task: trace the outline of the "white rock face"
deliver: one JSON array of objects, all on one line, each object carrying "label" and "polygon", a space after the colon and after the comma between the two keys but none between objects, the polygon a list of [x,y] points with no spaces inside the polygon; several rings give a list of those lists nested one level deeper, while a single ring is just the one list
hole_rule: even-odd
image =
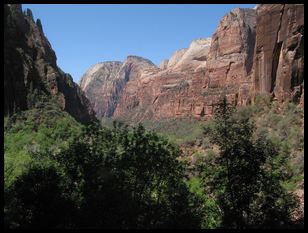
[{"label": "white rock face", "polygon": [[180,70],[178,71],[187,70],[196,70],[196,69],[201,67],[205,67],[205,66],[211,43],[211,38],[207,38],[203,39],[197,39],[192,41],[189,47],[173,68],[175,70]]},{"label": "white rock face", "polygon": [[103,62],[94,65],[88,69],[86,73],[82,77],[79,84],[81,89],[85,92],[86,96],[90,101],[98,119],[104,116],[109,116],[113,113],[116,102],[114,96],[119,86],[123,85],[125,77],[119,76],[120,70],[122,66],[123,62]]},{"label": "white rock face", "polygon": [[183,48],[185,49],[176,50],[178,51],[174,52],[169,60],[167,67],[167,68],[171,68],[175,66],[179,61],[180,60],[187,50],[187,48]]},{"label": "white rock face", "polygon": [[160,65],[160,69],[164,69],[178,71],[195,71],[201,68],[205,68],[207,58],[210,48],[211,42],[211,38],[202,38],[194,40],[193,40],[188,48],[181,49],[174,52],[169,60],[163,60]]},{"label": "white rock face", "polygon": [[97,79],[103,80],[105,81],[109,78],[115,77],[118,72],[120,67],[122,63],[120,62],[101,62],[91,66],[81,78],[79,84],[80,87],[84,90],[88,88],[89,84]]}]

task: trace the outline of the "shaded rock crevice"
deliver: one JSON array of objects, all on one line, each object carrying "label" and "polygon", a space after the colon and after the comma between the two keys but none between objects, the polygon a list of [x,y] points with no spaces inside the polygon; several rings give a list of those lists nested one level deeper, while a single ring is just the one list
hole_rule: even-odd
[{"label": "shaded rock crevice", "polygon": [[276,83],[276,78],[279,61],[280,55],[281,53],[282,43],[283,42],[279,41],[279,34],[281,27],[282,22],[282,18],[284,13],[285,6],[283,5],[281,8],[280,14],[280,18],[276,35],[276,43],[274,48],[272,57],[273,57],[272,61],[272,65],[271,80],[270,93],[272,93],[275,87]]},{"label": "shaded rock crevice", "polygon": [[277,42],[275,46],[273,52],[272,67],[271,80],[270,93],[272,93],[275,87],[276,83],[276,78],[277,72],[279,61],[282,46],[282,42]]}]

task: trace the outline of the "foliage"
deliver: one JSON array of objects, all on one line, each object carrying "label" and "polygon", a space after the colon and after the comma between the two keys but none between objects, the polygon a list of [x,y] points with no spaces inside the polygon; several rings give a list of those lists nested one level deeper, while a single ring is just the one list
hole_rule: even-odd
[{"label": "foliage", "polygon": [[247,116],[233,114],[234,110],[229,106],[224,98],[217,110],[217,114],[213,126],[205,131],[210,137],[213,143],[220,147],[220,155],[209,161],[206,167],[202,167],[201,171],[205,189],[214,194],[223,213],[222,220],[222,226],[230,228],[261,227],[266,227],[270,223],[272,227],[281,227],[289,224],[292,211],[296,206],[295,197],[285,191],[281,182],[287,179],[287,169],[286,165],[287,153],[279,154],[276,146],[269,139],[262,137],[253,138],[253,134],[256,128]]},{"label": "foliage", "polygon": [[[204,122],[197,122],[194,120],[189,119],[173,118],[168,119],[163,119],[150,121],[148,120],[143,121],[142,123],[147,130],[152,130],[160,135],[167,136],[169,140],[179,145],[183,144],[187,144],[193,142],[197,139],[202,137],[203,128]],[[134,126],[135,124],[131,122],[126,122]]]},{"label": "foliage", "polygon": [[61,150],[68,147],[69,143],[77,136],[81,133],[81,125],[66,113],[62,111],[55,105],[47,103],[40,108],[39,108],[21,112],[16,114],[9,118],[6,118],[4,123],[4,166],[5,176],[4,174],[5,187],[10,186],[18,176],[24,172],[28,164],[34,162],[30,155],[32,153],[37,153],[43,151],[47,151],[51,154],[56,154]]},{"label": "foliage", "polygon": [[[102,125],[93,124],[87,127],[83,127],[51,101],[46,103],[37,103],[36,108],[4,118],[4,160],[5,227],[12,228],[207,228],[274,228],[295,226],[290,220],[292,212],[297,205],[295,197],[291,195],[303,182],[303,111],[292,103],[279,104],[271,101],[268,96],[258,96],[254,105],[245,106],[236,111],[225,102],[218,109],[214,120],[199,122],[187,119],[164,119],[157,121],[144,121],[145,128],[134,123],[129,126],[109,119],[102,119]],[[202,147],[194,155],[197,170],[190,170],[194,167],[185,165],[183,157],[176,144],[189,146],[193,145]]]},{"label": "foliage", "polygon": [[199,177],[197,176],[192,176],[187,182],[189,188],[192,193],[196,194],[199,199],[200,199],[202,203],[200,204],[203,206],[202,211],[202,220],[201,229],[213,229],[217,228],[220,224],[221,219],[221,215],[219,207],[215,199],[208,193],[204,193],[202,183]]},{"label": "foliage", "polygon": [[[42,225],[49,226],[44,218],[51,214],[64,217],[55,220],[52,226],[80,228],[198,228],[200,224],[200,214],[199,199],[189,191],[184,181],[184,166],[176,159],[179,154],[178,149],[163,138],[152,132],[146,131],[141,125],[130,129],[115,122],[114,129],[106,129],[94,124],[84,129],[81,135],[73,140],[69,147],[53,156],[47,152],[34,154],[33,158],[45,158],[41,161],[53,160],[48,169],[52,170],[55,183],[53,193],[50,198],[58,197],[58,201],[66,201],[72,205],[66,209],[72,213],[64,211],[62,216],[56,209],[49,208],[49,204],[45,197],[45,191],[50,181],[46,178],[44,169],[28,170],[13,185],[10,193],[16,193],[13,197],[9,195],[13,200],[7,202],[6,214],[9,225],[18,226],[22,228],[30,226],[37,227]],[[39,202],[34,202],[23,211],[30,209],[32,213],[19,211],[14,203],[25,203],[27,195],[23,195],[26,190],[35,190],[39,179],[43,190],[33,194]],[[61,203],[54,203],[55,207]],[[39,224],[36,219],[41,219]],[[37,166],[42,166],[39,162]]]},{"label": "foliage", "polygon": [[[303,114],[303,110],[291,102],[280,103],[274,102],[270,102],[270,97],[265,95],[257,95],[255,104],[239,108],[234,114],[238,117],[247,117],[254,121],[256,128],[254,132],[254,138],[264,137],[272,141],[275,145],[280,153],[287,150],[288,157],[287,162],[292,172],[293,176],[302,176],[304,172],[303,159],[304,161],[304,143]],[[297,185],[301,183],[299,181]]]},{"label": "foliage", "polygon": [[59,175],[54,167],[49,167],[33,166],[27,170],[27,172],[22,174],[11,187],[5,189],[5,218],[4,220],[6,228],[54,228],[65,227],[70,221],[70,210],[74,208],[73,203],[66,197],[62,193],[61,181],[62,177]]}]

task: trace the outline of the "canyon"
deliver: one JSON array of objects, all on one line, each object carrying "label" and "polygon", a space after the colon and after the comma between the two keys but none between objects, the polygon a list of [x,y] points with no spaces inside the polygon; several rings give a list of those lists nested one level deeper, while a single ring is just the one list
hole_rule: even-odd
[{"label": "canyon", "polygon": [[[233,168],[241,168],[234,178],[243,177],[261,160],[270,160],[263,167],[269,171],[268,181],[273,180],[283,183],[285,189],[299,196],[299,207],[292,215],[292,220],[303,226],[304,214],[304,82],[304,4],[261,4],[252,9],[235,9],[225,15],[210,38],[193,39],[187,48],[180,48],[167,59],[162,60],[158,66],[148,59],[134,55],[128,55],[124,61],[105,61],[92,65],[76,84],[71,76],[60,69],[55,52],[44,33],[40,19],[34,20],[31,10],[22,11],[21,4],[6,4],[4,8],[4,150],[5,193],[13,197],[12,201],[6,197],[5,220],[16,214],[17,218],[8,222],[15,228],[24,217],[30,224],[41,224],[41,203],[41,199],[47,200],[46,223],[49,227],[53,224],[49,209],[57,209],[54,213],[61,223],[68,220],[65,226],[72,227],[71,216],[78,215],[76,227],[81,219],[95,226],[103,218],[107,225],[123,213],[127,213],[128,200],[142,189],[146,192],[136,198],[137,202],[132,202],[132,210],[136,206],[156,211],[161,186],[165,190],[165,180],[160,187],[156,183],[167,174],[172,174],[168,182],[177,183],[175,170],[169,170],[178,166],[169,158],[182,162],[189,177],[199,165],[210,165],[213,157],[231,151],[231,157],[249,157],[253,160],[235,160]],[[209,137],[209,131],[226,124],[226,121],[209,121],[214,115],[215,109],[224,96],[235,107],[247,106],[236,111],[231,122],[223,131],[232,132],[226,150]],[[114,194],[124,193],[137,184],[138,177],[145,178],[128,199],[115,198],[117,208],[119,200],[125,200],[118,210],[113,207],[106,209],[104,204],[113,200]],[[33,167],[42,168],[42,176],[37,176],[30,185],[21,186],[17,181]],[[57,205],[52,201],[70,195],[79,207],[63,217],[59,211],[59,205],[71,211],[70,202],[61,202]],[[266,202],[276,218],[280,200],[278,194],[282,189],[273,190],[270,185],[268,191],[273,202],[273,207]],[[210,195],[197,204],[202,208],[210,203],[205,212],[210,213],[214,208],[209,200],[216,198],[204,188],[204,195]],[[20,201],[25,197],[27,206],[14,199],[17,195],[9,189],[14,186],[21,190]],[[122,179],[129,185],[121,187],[114,180],[111,170],[118,172],[122,185]],[[157,171],[161,170],[151,187],[144,189],[149,177]],[[171,188],[171,201],[179,198],[177,189]],[[217,139],[223,143],[229,138],[225,134]],[[162,202],[161,211],[173,204]],[[88,206],[100,207],[102,212],[93,211]],[[140,206],[140,200],[149,195],[149,199]],[[181,207],[174,210],[181,216],[183,212]],[[43,186],[43,196],[35,196]],[[263,180],[261,185],[267,188],[268,180]],[[46,199],[46,193],[58,195]],[[252,131],[255,139],[247,140]],[[248,118],[255,128],[245,123]],[[85,212],[79,212],[82,207],[86,205]],[[150,216],[154,213],[150,211],[143,216]],[[39,217],[33,222],[33,213]],[[181,217],[179,222],[186,221],[186,217]],[[220,162],[212,163],[219,168]],[[131,127],[136,125],[141,122],[143,126]],[[115,226],[124,221],[117,220]],[[62,183],[52,184],[59,179]],[[150,209],[148,203],[155,203]],[[55,173],[47,173],[55,168]],[[253,195],[261,193],[258,189]],[[289,208],[287,201],[284,209]],[[269,221],[275,220],[271,215]]]},{"label": "canyon", "polygon": [[145,120],[157,120],[167,118],[190,118],[200,120],[206,120],[212,117],[216,106],[223,96],[235,106],[243,106],[253,103],[258,94],[269,94],[273,101],[283,102],[290,100],[304,107],[304,6],[300,4],[262,4],[253,9],[243,9],[237,8],[226,14],[220,21],[211,38],[201,38],[193,40],[189,46],[175,51],[170,58],[162,61],[159,67],[149,60],[138,56],[129,55],[125,61],[115,61],[101,62],[90,67],[81,78],[78,86],[69,74],[63,72],[57,65],[56,55],[44,34],[42,24],[39,19],[34,22],[31,10],[22,11],[21,5],[5,5],[4,12],[5,65],[4,86],[4,114],[9,116],[19,111],[37,107],[43,102],[51,99],[80,122],[87,122],[104,117],[126,119],[138,122]]},{"label": "canyon", "polygon": [[124,62],[102,62],[91,67],[82,77],[80,81],[80,86],[91,103],[98,119],[105,117],[110,117],[131,120],[137,122],[145,120],[155,120],[167,118],[190,118],[200,120],[206,120],[212,117],[216,106],[223,96],[227,97],[228,102],[236,106],[242,106],[253,103],[258,94],[265,94],[270,95],[273,101],[283,102],[290,100],[304,107],[304,6],[295,4],[262,4],[253,9],[244,9],[236,8],[223,17],[211,38],[197,39],[192,41],[188,48],[180,49],[174,52],[170,58],[162,61],[158,67],[147,59],[136,56],[128,56]]}]

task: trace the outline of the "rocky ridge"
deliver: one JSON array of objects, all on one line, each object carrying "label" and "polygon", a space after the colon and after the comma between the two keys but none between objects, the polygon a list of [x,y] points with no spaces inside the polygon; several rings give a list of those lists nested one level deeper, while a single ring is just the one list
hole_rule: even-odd
[{"label": "rocky ridge", "polygon": [[63,110],[67,111],[71,115],[78,121],[85,123],[95,119],[94,113],[88,100],[84,95],[78,85],[74,83],[71,76],[65,73],[57,66],[55,53],[52,48],[47,38],[45,37],[41,21],[38,19],[34,21],[31,10],[22,11],[21,5],[17,4],[4,5],[4,68],[4,114],[9,116],[19,111],[34,108],[45,101],[49,101],[51,98],[55,100]]},{"label": "rocky ridge", "polygon": [[[276,5],[261,5],[253,9],[242,9],[236,8],[222,18],[212,38],[194,40],[188,48],[178,50],[168,59],[162,61],[159,68],[137,72],[139,75],[128,74],[126,85],[121,86],[116,106],[113,111],[112,117],[130,119],[138,122],[147,119],[158,119],[174,117],[180,117],[200,119],[207,119],[212,117],[215,106],[224,94],[230,102],[237,106],[241,106],[253,102],[257,93],[266,93],[272,95],[274,100],[284,101],[289,98],[303,106],[304,102],[303,72],[304,62],[303,46],[304,30],[304,11],[303,5]],[[136,60],[134,64],[141,62]]]},{"label": "rocky ridge", "polygon": [[[114,114],[114,118],[119,118],[132,119],[136,121],[141,121],[147,119],[156,119],[178,117],[201,119],[207,119],[212,117],[215,106],[221,99],[221,95],[225,93],[229,101],[235,104],[247,101],[246,90],[252,82],[246,75],[251,72],[254,42],[248,42],[254,35],[255,11],[251,9],[236,9],[223,18],[212,38],[194,40],[187,49],[183,49],[176,51],[160,71],[150,76],[144,76],[144,80],[140,79],[128,83],[130,90],[134,89],[134,91],[126,92],[126,87],[124,88],[117,108]],[[233,51],[229,47],[224,45],[233,46]],[[239,98],[246,99],[241,102]],[[249,71],[247,71],[247,66],[250,66]]]},{"label": "rocky ridge", "polygon": [[151,74],[159,69],[150,61],[141,57],[135,56],[128,56],[124,62],[105,62],[99,63],[91,67],[82,77],[79,84],[81,88],[85,93],[87,97],[91,102],[98,118],[105,117],[112,117],[116,108],[123,89],[128,82],[134,82],[134,80],[139,79],[144,75]]}]

